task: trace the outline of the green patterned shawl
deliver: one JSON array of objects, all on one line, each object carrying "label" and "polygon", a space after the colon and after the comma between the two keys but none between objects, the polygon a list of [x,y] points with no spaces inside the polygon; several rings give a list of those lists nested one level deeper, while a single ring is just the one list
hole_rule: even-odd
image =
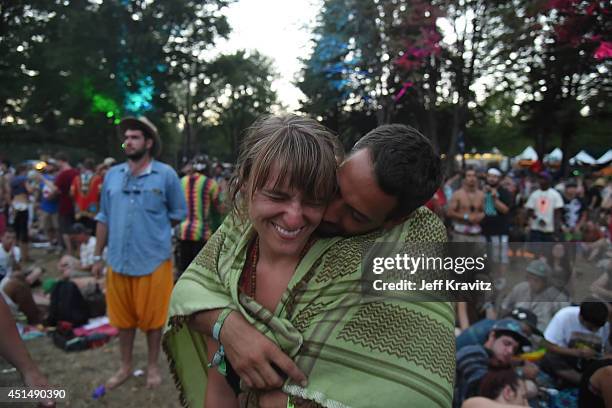
[{"label": "green patterned shawl", "polygon": [[247,296],[238,292],[238,281],[245,261],[248,244],[253,232],[251,225],[238,225],[228,218],[180,278],[173,291],[168,322],[162,341],[184,406],[203,407],[206,378],[207,355],[205,342],[201,335],[187,327],[186,320],[193,312],[226,307],[239,311],[261,332],[272,340],[291,356],[308,378],[307,388],[286,382],[283,389],[286,393],[315,401],[324,407],[392,407],[403,406],[420,407],[451,407],[453,380],[455,370],[454,315],[451,304],[446,302],[414,302],[364,298],[360,289],[362,246],[376,242],[444,242],[446,238],[444,228],[438,218],[426,208],[419,208],[409,220],[384,234],[380,231],[347,239],[319,239],[300,262],[273,315]]}]

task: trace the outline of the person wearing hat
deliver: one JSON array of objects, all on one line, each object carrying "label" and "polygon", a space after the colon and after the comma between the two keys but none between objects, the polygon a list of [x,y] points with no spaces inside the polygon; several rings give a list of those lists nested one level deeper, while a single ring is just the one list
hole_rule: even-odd
[{"label": "person wearing hat", "polygon": [[[465,346],[483,344],[486,340],[491,329],[499,320],[491,319],[482,319],[472,325],[461,333],[456,339],[456,350],[459,350]],[[530,337],[532,335],[543,336],[543,333],[537,328],[537,317],[531,310],[519,307],[513,309],[505,318],[511,318],[521,323],[522,329],[525,334]]]},{"label": "person wearing hat", "polygon": [[145,117],[127,117],[122,120],[118,126],[127,162],[112,167],[105,176],[101,194],[100,209],[97,215],[96,240],[92,271],[98,278],[103,267],[102,254],[104,247],[108,244],[107,259],[108,264],[106,300],[110,323],[119,329],[121,362],[120,369],[106,383],[107,390],[117,387],[130,377],[132,372],[132,353],[136,327],[146,332],[148,348],[147,387],[154,387],[162,383],[158,363],[162,328],[165,324],[173,283],[171,234],[173,227],[185,218],[187,210],[179,179],[173,168],[154,159],[161,153],[161,142],[156,127]]},{"label": "person wearing hat", "polygon": [[453,403],[453,407],[460,407],[463,401],[472,396],[478,395],[481,381],[492,367],[509,367],[512,363],[512,359],[522,348],[531,344],[520,323],[513,319],[507,318],[498,321],[493,325],[484,344],[467,346],[458,351],[456,357],[456,382]]},{"label": "person wearing hat", "polygon": [[555,233],[560,231],[562,210],[564,205],[562,196],[559,192],[550,187],[552,178],[548,172],[544,171],[539,173],[538,179],[539,185],[539,189],[531,193],[525,205],[528,211],[528,218],[530,219],[529,228],[530,232],[529,237],[530,242],[550,242],[554,241]]},{"label": "person wearing hat", "polygon": [[512,203],[512,195],[504,188],[499,184],[504,174],[498,169],[493,167],[488,169],[486,176],[484,207],[484,217],[481,224],[483,234],[490,248],[490,260],[499,265],[499,268],[497,277],[503,277],[506,273],[508,261],[508,248],[510,225],[508,214]]},{"label": "person wearing hat", "polygon": [[544,259],[538,259],[530,262],[526,269],[526,280],[515,285],[511,291],[502,302],[501,306],[501,310],[507,312],[515,308],[520,307],[532,311],[537,317],[537,326],[542,332],[555,313],[563,307],[569,305],[569,300],[566,294],[562,292],[557,288],[549,284],[549,281],[552,270]]},{"label": "person wearing hat", "polygon": [[180,223],[178,228],[179,250],[179,260],[178,264],[179,274],[183,272],[203,247],[214,231],[211,220],[214,215],[222,212],[219,197],[219,187],[216,181],[206,173],[210,171],[210,165],[204,157],[200,157],[191,163],[185,176],[181,178],[181,184],[187,204],[188,211],[186,220]]}]

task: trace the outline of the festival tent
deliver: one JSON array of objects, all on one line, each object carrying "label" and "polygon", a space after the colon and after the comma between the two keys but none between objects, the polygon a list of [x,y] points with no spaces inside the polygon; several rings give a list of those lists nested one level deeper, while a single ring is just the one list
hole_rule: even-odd
[{"label": "festival tent", "polygon": [[572,158],[568,161],[572,165],[578,164],[582,164],[591,165],[596,164],[596,160],[593,157],[583,150],[582,150]]},{"label": "festival tent", "polygon": [[607,163],[612,161],[612,148],[605,153],[598,159],[596,161],[597,164],[607,164]]},{"label": "festival tent", "polygon": [[561,162],[563,157],[563,153],[560,148],[557,147],[552,151],[549,154],[545,155],[544,160],[545,163],[557,163]]},{"label": "festival tent", "polygon": [[524,149],[522,153],[521,153],[513,159],[520,161],[523,160],[537,161],[538,157],[537,153],[535,150],[532,146],[529,146]]}]

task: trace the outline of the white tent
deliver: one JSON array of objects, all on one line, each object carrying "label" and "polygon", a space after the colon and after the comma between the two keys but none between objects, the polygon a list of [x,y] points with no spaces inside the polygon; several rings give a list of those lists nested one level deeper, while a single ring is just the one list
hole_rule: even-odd
[{"label": "white tent", "polygon": [[562,158],[563,158],[563,154],[560,148],[557,147],[552,151],[549,154],[545,155],[544,160],[545,163],[556,163],[561,162]]},{"label": "white tent", "polygon": [[610,149],[598,159],[596,161],[597,164],[606,164],[611,161],[612,161],[612,149]]},{"label": "white tent", "polygon": [[538,157],[537,153],[533,147],[529,146],[524,149],[522,153],[515,157],[515,160],[530,160],[535,161],[539,158]]},{"label": "white tent", "polygon": [[593,157],[583,150],[582,150],[572,158],[568,161],[571,165],[578,164],[584,164],[591,165],[596,163],[596,161]]}]

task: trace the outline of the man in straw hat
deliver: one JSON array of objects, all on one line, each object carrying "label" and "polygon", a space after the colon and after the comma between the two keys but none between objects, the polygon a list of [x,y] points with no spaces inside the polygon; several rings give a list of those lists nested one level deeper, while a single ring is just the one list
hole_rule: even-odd
[{"label": "man in straw hat", "polygon": [[104,248],[108,243],[107,302],[107,312],[112,325],[119,328],[121,363],[120,370],[107,381],[106,386],[111,389],[121,384],[129,378],[132,372],[132,354],[135,331],[138,327],[147,334],[148,352],[147,387],[156,387],[161,381],[158,363],[161,333],[166,317],[173,284],[171,237],[171,228],[186,217],[186,205],[177,174],[171,167],[153,159],[161,153],[161,143],[156,127],[145,117],[127,117],[120,122],[119,129],[127,162],[112,167],[106,174],[101,194],[100,210],[96,217],[97,224],[93,274],[99,276],[103,266],[101,256]]}]

